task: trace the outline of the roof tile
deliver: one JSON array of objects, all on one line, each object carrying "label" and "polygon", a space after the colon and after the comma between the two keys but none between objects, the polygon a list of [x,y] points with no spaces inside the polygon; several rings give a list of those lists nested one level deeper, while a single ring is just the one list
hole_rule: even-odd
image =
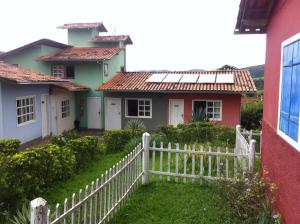
[{"label": "roof tile", "polygon": [[107,31],[103,23],[101,22],[94,22],[90,23],[68,23],[58,27],[56,28],[63,29],[87,29],[96,28],[101,32],[107,32]]},{"label": "roof tile", "polygon": [[220,70],[218,71],[210,71],[188,72],[181,71],[169,72],[159,72],[157,73],[180,74],[219,74],[234,74],[235,81],[233,84],[217,83],[151,83],[146,81],[151,75],[158,72],[123,72],[119,73],[107,82],[99,86],[96,90],[113,91],[132,91],[155,92],[153,91],[180,92],[194,91],[203,92],[223,92],[238,93],[255,92],[256,88],[252,78],[248,70]]},{"label": "roof tile", "polygon": [[110,60],[113,56],[117,54],[123,50],[123,48],[111,47],[78,47],[76,48],[69,48],[62,50],[58,52],[51,53],[37,58],[37,60],[46,61],[97,61]]},{"label": "roof tile", "polygon": [[109,42],[107,43],[112,42],[118,42],[122,41],[126,43],[127,44],[133,44],[133,43],[129,35],[117,35],[113,36],[99,36],[95,37],[92,39],[90,40],[93,42],[98,42],[102,43]]}]

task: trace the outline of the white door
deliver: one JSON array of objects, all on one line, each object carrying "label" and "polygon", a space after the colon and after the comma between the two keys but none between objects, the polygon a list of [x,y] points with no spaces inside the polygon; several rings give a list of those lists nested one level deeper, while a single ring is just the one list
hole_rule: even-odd
[{"label": "white door", "polygon": [[105,130],[120,129],[121,129],[121,98],[105,98]]},{"label": "white door", "polygon": [[43,138],[48,136],[49,134],[49,126],[48,119],[49,121],[48,116],[49,118],[48,109],[48,95],[43,95],[45,94],[41,95],[41,106],[42,122],[42,136]]},{"label": "white door", "polygon": [[101,98],[99,97],[89,97],[87,100],[87,105],[88,123],[88,128],[91,129],[100,129],[101,127]]},{"label": "white door", "polygon": [[181,124],[179,123],[184,123],[184,100],[182,99],[170,99],[169,102],[169,124],[174,125]]}]

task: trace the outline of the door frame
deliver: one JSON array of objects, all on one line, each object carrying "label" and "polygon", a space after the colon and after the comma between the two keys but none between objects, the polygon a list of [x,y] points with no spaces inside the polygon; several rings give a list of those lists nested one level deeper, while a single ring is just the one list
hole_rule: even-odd
[{"label": "door frame", "polygon": [[183,103],[183,123],[184,121],[184,114],[185,116],[184,111],[184,99],[180,99],[176,98],[178,99],[169,99],[169,104],[168,109],[169,107],[168,116],[168,124],[171,125],[172,125],[171,122],[171,101],[177,100],[181,100]]},{"label": "door frame", "polygon": [[120,120],[119,125],[120,123],[120,129],[122,129],[122,98],[120,97],[105,97],[104,100],[105,101],[104,106],[104,129],[107,130],[106,127],[107,127],[106,122],[107,122],[106,119],[106,114],[108,113],[107,109],[108,109],[107,103],[109,99],[121,100],[120,101]]},{"label": "door frame", "polygon": [[[50,131],[49,112],[49,103],[50,99],[49,94],[41,94],[41,118],[42,134],[42,138],[44,138],[50,135]],[[46,114],[43,114],[43,105],[44,105],[42,101],[45,101],[46,98]],[[44,126],[45,125],[44,120],[46,123],[46,130]]]},{"label": "door frame", "polygon": [[[102,101],[102,97],[100,96],[96,96],[92,97],[87,97],[86,105],[87,107],[87,128],[90,129],[94,129],[96,130],[101,129],[102,120],[101,115],[102,109],[101,105]],[[88,103],[89,99],[99,99],[99,103],[100,109],[99,107],[100,111],[99,112],[100,114],[99,119],[100,117],[99,124],[99,128],[89,128],[89,111],[88,107],[89,109]]]}]

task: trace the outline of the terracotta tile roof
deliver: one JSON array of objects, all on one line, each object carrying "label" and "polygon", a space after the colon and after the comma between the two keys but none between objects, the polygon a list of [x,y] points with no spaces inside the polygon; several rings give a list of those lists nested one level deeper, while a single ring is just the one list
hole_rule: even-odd
[{"label": "terracotta tile roof", "polygon": [[91,89],[83,85],[75,83],[68,81],[66,82],[64,82],[55,84],[55,86],[57,86],[68,90],[69,91],[87,91]]},{"label": "terracotta tile roof", "polygon": [[117,35],[113,36],[99,36],[95,37],[92,39],[90,40],[93,42],[98,42],[102,43],[109,42],[107,43],[112,42],[119,42],[121,41],[126,43],[127,44],[133,44],[133,43],[129,35]]},{"label": "terracotta tile roof", "polygon": [[117,54],[123,50],[123,48],[111,47],[79,47],[77,48],[70,48],[62,50],[58,52],[51,53],[37,58],[37,60],[46,61],[97,61],[110,60],[113,56]]},{"label": "terracotta tile roof", "polygon": [[185,73],[194,74],[234,74],[234,78],[235,80],[234,84],[214,83],[151,83],[146,81],[152,74],[157,72],[124,72],[119,73],[107,82],[98,87],[97,90],[112,91],[134,91],[153,92],[157,91],[162,92],[164,91],[169,92],[217,92],[240,93],[255,92],[256,88],[252,78],[251,77],[249,71],[245,70],[228,70],[224,71],[211,71],[189,72],[158,72],[159,73],[182,74],[187,74]]},{"label": "terracotta tile roof", "polygon": [[101,22],[94,22],[90,23],[68,23],[58,27],[56,28],[63,29],[87,29],[96,28],[101,32],[107,32],[107,31],[103,23]]},{"label": "terracotta tile roof", "polygon": [[36,41],[35,41],[20,47],[9,51],[0,53],[0,59],[8,56],[17,54],[24,50],[31,48],[36,46],[43,45],[49,46],[61,49],[70,48],[71,46],[48,39],[41,39]]},{"label": "terracotta tile roof", "polygon": [[33,70],[26,69],[0,61],[0,80],[2,79],[15,82],[18,84],[52,84],[66,89],[70,91],[85,91],[89,90],[89,88],[79,84],[71,82],[67,80],[61,78],[49,76],[49,75],[37,72],[31,71]]},{"label": "terracotta tile roof", "polygon": [[0,79],[4,79],[6,80],[13,81],[20,84],[35,83],[47,83],[66,82],[63,79],[50,76],[27,69],[21,68],[17,66],[6,63],[2,61],[0,61]]}]

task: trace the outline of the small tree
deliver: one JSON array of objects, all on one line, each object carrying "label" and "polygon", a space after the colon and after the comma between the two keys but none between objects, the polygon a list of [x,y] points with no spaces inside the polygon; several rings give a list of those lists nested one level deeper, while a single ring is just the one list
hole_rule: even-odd
[{"label": "small tree", "polygon": [[223,67],[218,68],[218,70],[238,70],[238,68],[237,67],[225,64],[226,65],[221,66]]}]

